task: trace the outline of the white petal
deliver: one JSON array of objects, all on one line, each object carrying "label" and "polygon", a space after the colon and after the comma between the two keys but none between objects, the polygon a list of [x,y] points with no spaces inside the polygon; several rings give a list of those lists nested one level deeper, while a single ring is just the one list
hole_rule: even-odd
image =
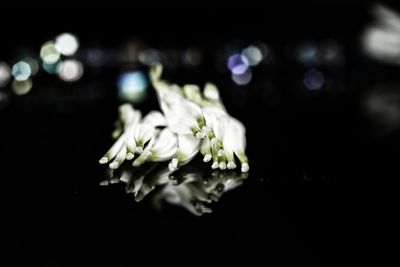
[{"label": "white petal", "polygon": [[187,98],[192,101],[198,104],[199,104],[202,102],[202,98],[199,86],[190,84],[184,85],[183,90],[183,91],[186,97]]},{"label": "white petal", "polygon": [[100,164],[104,164],[108,162],[114,158],[124,145],[125,141],[125,134],[122,134],[117,140],[106,153],[99,161]]},{"label": "white petal", "polygon": [[[128,151],[130,151],[130,154],[134,154],[136,148],[135,131],[138,128],[141,117],[141,113],[140,112],[136,112],[134,117],[133,117],[131,122],[127,130],[126,129],[127,134],[126,137],[126,141],[125,141]],[[132,159],[130,155],[128,159]]]},{"label": "white petal", "polygon": [[227,165],[227,168],[230,169],[235,169],[237,167],[234,160],[230,161],[229,161]]},{"label": "white petal", "polygon": [[211,155],[211,145],[210,140],[207,136],[207,138],[202,139],[201,146],[200,150],[201,154],[206,155],[208,154]]},{"label": "white petal", "polygon": [[[190,101],[185,101],[181,103],[181,108],[193,117],[196,118],[203,117],[203,113],[202,110],[199,105],[196,104]],[[183,114],[181,115],[185,115],[187,114]]]},{"label": "white petal", "polygon": [[224,170],[228,167],[227,166],[225,162],[219,162],[219,169]]},{"label": "white petal", "polygon": [[147,142],[154,136],[155,132],[154,126],[150,124],[140,123],[134,130],[134,134],[136,142],[136,143],[139,147],[139,144],[141,147]]},{"label": "white petal", "polygon": [[158,111],[150,111],[143,119],[143,123],[148,124],[150,124],[156,127],[161,126],[166,126],[167,124],[166,119],[162,113]]},{"label": "white petal", "polygon": [[159,136],[150,150],[152,154],[149,158],[148,160],[151,161],[162,161],[171,159],[176,152],[177,148],[177,139],[175,134],[168,129],[166,128],[161,131],[161,132]]},{"label": "white petal", "polygon": [[185,100],[184,96],[183,96],[180,88],[176,85],[171,85],[164,82],[158,82],[154,84],[158,98],[159,102],[161,108],[164,113],[166,112],[166,109],[170,109],[174,107],[176,105],[183,100]]},{"label": "white petal", "polygon": [[186,164],[196,156],[200,149],[200,144],[201,140],[196,138],[191,135],[178,135],[178,149],[176,153],[175,158],[172,160],[176,160],[176,163],[173,165],[176,169],[177,165],[182,166]]},{"label": "white petal", "polygon": [[245,151],[246,144],[245,129],[241,122],[231,117],[228,121],[227,127],[224,133],[223,144],[226,158],[228,161],[227,167],[230,169],[236,167],[234,158],[233,153],[238,157],[242,164],[241,169],[242,172],[248,172],[249,168],[248,161]]},{"label": "white petal", "polygon": [[210,154],[206,154],[205,156],[204,154],[203,162],[208,162],[212,159],[212,155]]},{"label": "white petal", "polygon": [[156,64],[151,67],[149,74],[150,79],[152,82],[153,83],[159,80],[160,79],[162,74],[163,68],[161,64]]},{"label": "white petal", "polygon": [[249,167],[248,163],[243,163],[241,167],[241,172],[245,172],[244,173],[249,171]]},{"label": "white petal", "polygon": [[132,105],[128,104],[124,104],[119,106],[119,114],[122,121],[127,121],[127,118],[130,118],[134,112]]},{"label": "white petal", "polygon": [[132,160],[135,156],[134,152],[128,152],[126,156],[127,161],[128,160]]},{"label": "white petal", "polygon": [[[241,122],[236,119],[232,117],[229,117],[231,118],[227,121],[225,135],[227,137],[228,143],[232,149],[235,153],[240,152],[244,152],[246,145],[245,128]],[[224,144],[225,146],[225,141]]]},{"label": "white petal", "polygon": [[131,124],[131,123],[139,121],[141,117],[141,112],[137,110],[134,110],[132,106],[129,104],[124,104],[119,107],[120,119],[123,122],[125,131]]},{"label": "white petal", "polygon": [[226,112],[219,108],[213,107],[205,107],[204,109],[203,107],[203,112],[206,123],[208,127],[212,128],[215,135],[218,139],[222,139],[223,133],[225,126],[225,121],[227,120],[228,116]]},{"label": "white petal", "polygon": [[116,169],[124,162],[126,158],[127,152],[126,146],[123,146],[116,156],[116,157],[113,162],[112,161],[109,165],[110,169]]},{"label": "white petal", "polygon": [[173,132],[177,134],[183,135],[192,134],[193,136],[193,127],[195,127],[195,124],[196,123],[185,120],[187,121],[182,121],[170,124],[169,125],[169,129]]},{"label": "white petal", "polygon": [[218,89],[215,85],[211,83],[207,83],[205,86],[204,91],[204,96],[209,99],[212,100],[216,101],[220,99],[220,97]]},{"label": "white petal", "polygon": [[213,169],[215,169],[219,168],[219,163],[216,161],[214,161],[211,167]]}]

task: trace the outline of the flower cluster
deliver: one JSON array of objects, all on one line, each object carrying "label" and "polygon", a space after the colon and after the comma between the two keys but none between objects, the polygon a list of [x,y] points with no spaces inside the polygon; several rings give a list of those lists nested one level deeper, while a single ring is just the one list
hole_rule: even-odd
[{"label": "flower cluster", "polygon": [[143,117],[141,112],[127,103],[119,107],[119,121],[113,136],[117,139],[104,156],[99,160],[100,164],[109,164],[109,168],[113,170],[118,169],[124,161],[132,161],[132,167],[138,167],[147,162],[168,162],[168,170],[175,171],[187,164],[200,152],[203,156],[203,162],[212,162],[211,168],[223,170],[237,168],[237,159],[240,163],[240,170],[244,173],[249,171],[248,159],[245,153],[246,140],[245,135],[245,128],[242,123],[228,114],[221,100],[217,86],[207,82],[203,91],[196,85],[187,84],[181,87],[161,79],[162,65],[154,65],[150,71],[150,79],[156,92],[161,111],[152,111]]}]

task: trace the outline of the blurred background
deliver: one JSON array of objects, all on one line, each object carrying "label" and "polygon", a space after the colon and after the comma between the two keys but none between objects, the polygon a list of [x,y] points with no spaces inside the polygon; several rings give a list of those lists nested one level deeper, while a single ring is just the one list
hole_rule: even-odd
[{"label": "blurred background", "polygon": [[[0,22],[0,135],[1,178],[5,187],[4,216],[0,223],[7,250],[4,266],[87,266],[98,264],[129,266],[161,260],[166,264],[191,265],[285,266],[294,264],[312,266],[339,266],[352,255],[355,261],[372,258],[374,254],[357,253],[360,243],[375,251],[375,245],[368,242],[376,236],[366,222],[372,222],[372,210],[383,216],[385,209],[375,202],[380,189],[364,190],[365,185],[395,178],[400,127],[400,8],[391,2],[343,1],[299,1],[295,3],[288,1],[218,3],[196,1],[193,5],[168,4],[149,6],[126,4],[87,6],[64,3],[32,6],[14,5],[1,6]],[[160,211],[153,208],[150,201],[136,202],[124,192],[122,185],[99,187],[105,171],[97,162],[112,143],[111,135],[120,103],[130,103],[145,112],[158,107],[147,73],[150,65],[158,62],[165,66],[164,78],[179,84],[193,83],[202,86],[209,80],[217,85],[229,112],[243,122],[247,129],[248,154],[251,165],[250,175],[242,186],[227,194],[212,206],[214,212],[198,218],[178,207],[168,206]]]}]

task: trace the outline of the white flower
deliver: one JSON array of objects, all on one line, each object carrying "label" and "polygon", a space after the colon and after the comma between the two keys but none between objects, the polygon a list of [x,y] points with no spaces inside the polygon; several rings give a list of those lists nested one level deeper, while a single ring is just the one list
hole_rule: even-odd
[{"label": "white flower", "polygon": [[128,128],[132,121],[134,116],[137,114],[135,113],[140,113],[140,111],[138,111],[134,110],[132,106],[128,104],[124,104],[119,107],[118,112],[119,110],[119,121],[116,122],[116,128],[113,132],[112,135],[114,139],[116,139]]},{"label": "white flower", "polygon": [[202,105],[203,99],[201,94],[200,87],[196,85],[188,84],[183,86],[183,91],[186,98],[195,103],[198,105]]},{"label": "white flower", "polygon": [[144,145],[153,137],[155,132],[155,128],[161,126],[165,126],[166,122],[165,117],[158,111],[152,111],[143,118],[142,122],[139,122],[141,116],[136,116],[128,128],[128,132],[126,140],[126,145],[128,150],[127,159],[130,160],[134,158],[135,153],[142,153]]},{"label": "white flower", "polygon": [[142,153],[145,145],[148,142],[154,137],[155,133],[155,126],[151,124],[141,123],[134,129],[134,133],[133,133],[136,144],[136,152],[138,153]]},{"label": "white flower", "polygon": [[114,158],[123,147],[125,142],[125,134],[122,134],[117,140],[106,153],[99,161],[100,164],[105,164],[107,163]]},{"label": "white flower", "polygon": [[110,169],[116,169],[125,161],[127,153],[127,149],[126,146],[122,146],[122,147],[118,153],[113,161],[109,165]]},{"label": "white flower", "polygon": [[207,125],[205,125],[205,121],[202,110],[198,105],[182,97],[181,96],[181,100],[176,103],[173,101],[168,101],[168,99],[162,100],[161,105],[164,113],[166,114],[168,126],[174,133],[185,135],[190,134],[199,139],[204,138],[206,134],[206,128],[202,128]]},{"label": "white flower", "polygon": [[166,82],[159,79],[162,69],[156,66],[153,72],[158,74],[151,74],[154,87],[155,87],[161,109],[166,117],[168,126],[174,133],[181,134],[190,134],[200,139],[205,137],[208,132],[202,110],[199,104],[201,101],[200,89],[194,85],[188,85],[184,86],[183,90],[178,86],[169,84]]},{"label": "white flower", "polygon": [[124,124],[124,128],[125,130],[133,123],[140,120],[141,118],[141,112],[137,110],[134,110],[132,106],[128,104],[124,104],[119,107],[120,119],[123,124]]},{"label": "white flower", "polygon": [[209,138],[207,137],[208,138],[204,138],[201,143],[200,152],[204,157],[203,160],[205,162],[209,162],[212,158],[211,143]]},{"label": "white flower", "polygon": [[162,161],[166,161],[171,159],[175,153],[177,148],[177,139],[175,134],[171,132],[168,128],[164,128],[160,133],[155,135],[150,141],[150,142],[146,147],[139,157],[133,162],[133,166],[137,167],[141,165],[146,161],[155,162]]},{"label": "white flower", "polygon": [[234,118],[230,117],[227,121],[223,139],[224,149],[225,155],[228,162],[227,168],[231,169],[235,167],[234,153],[241,162],[241,172],[248,172],[249,168],[248,159],[245,153],[246,141],[245,133],[245,129],[242,123]]},{"label": "white flower", "polygon": [[200,139],[193,137],[193,135],[187,134],[180,134],[182,135],[178,135],[178,149],[174,157],[169,164],[168,168],[172,171],[176,170],[177,168],[186,164],[196,156],[200,149]]},{"label": "white flower", "polygon": [[207,82],[202,93],[199,86],[190,84],[182,87],[175,84],[171,84],[161,79],[162,68],[159,64],[150,69],[150,79],[155,89],[162,113],[158,111],[151,111],[143,119],[141,113],[128,104],[121,105],[119,109],[119,116],[113,136],[117,139],[107,153],[98,161],[102,164],[109,163],[109,168],[113,170],[119,168],[125,160],[134,160],[131,166],[138,167],[147,162],[155,162],[170,161],[168,165],[169,171],[175,171],[189,162],[200,152],[204,156],[202,161],[207,162],[212,161],[211,168],[223,170],[236,168],[235,156],[240,161],[242,173],[249,171],[248,159],[245,153],[246,142],[245,131],[243,124],[229,115],[223,104],[217,87],[213,84]]},{"label": "white flower", "polygon": [[223,148],[223,144],[222,140],[226,129],[226,125],[229,115],[225,111],[218,107],[204,107],[203,110],[207,125],[211,130],[207,137],[210,139],[210,148],[213,161],[212,168],[215,169],[219,168],[223,170],[227,168],[225,154]]},{"label": "white flower", "polygon": [[174,154],[175,154],[177,147],[177,139],[176,135],[167,128],[164,128],[161,132],[158,138],[151,149],[151,156],[149,160],[152,161],[165,161],[171,159]]},{"label": "white flower", "polygon": [[140,111],[136,111],[131,119],[130,123],[129,123],[126,131],[127,133],[125,143],[127,150],[127,159],[129,160],[133,158],[136,151],[137,146],[135,138],[135,132],[139,126],[139,124],[141,119],[141,115]]}]

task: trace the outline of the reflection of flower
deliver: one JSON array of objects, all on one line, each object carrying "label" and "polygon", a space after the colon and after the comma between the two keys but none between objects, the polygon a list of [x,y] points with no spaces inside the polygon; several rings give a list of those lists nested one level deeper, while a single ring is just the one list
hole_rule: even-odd
[{"label": "reflection of flower", "polygon": [[245,135],[245,128],[243,124],[228,114],[220,98],[219,92],[215,85],[207,83],[203,91],[196,85],[185,85],[181,87],[175,84],[171,84],[161,79],[162,67],[158,64],[150,70],[150,79],[156,91],[162,113],[154,110],[142,118],[142,113],[128,104],[122,105],[119,109],[119,120],[113,133],[116,141],[105,155],[99,160],[100,164],[108,163],[110,169],[117,169],[126,160],[133,160],[132,166],[137,167],[147,162],[169,161],[168,167],[170,171],[174,171],[188,163],[200,152],[204,157],[203,161],[208,162],[212,160],[211,168],[223,170],[236,168],[236,158],[241,162],[241,172],[249,172],[248,158],[245,153],[246,140]]},{"label": "reflection of flower", "polygon": [[212,211],[208,205],[214,201],[218,201],[222,194],[240,185],[243,179],[247,178],[248,173],[242,173],[235,171],[226,171],[205,169],[200,160],[195,160],[195,162],[185,166],[174,172],[169,169],[166,163],[154,163],[136,168],[131,168],[130,164],[125,164],[117,170],[109,169],[105,180],[101,182],[101,185],[105,185],[122,182],[126,184],[126,192],[134,195],[136,201],[140,201],[154,190],[152,195],[154,203],[159,206],[164,202],[184,207],[195,215],[201,215]]}]

